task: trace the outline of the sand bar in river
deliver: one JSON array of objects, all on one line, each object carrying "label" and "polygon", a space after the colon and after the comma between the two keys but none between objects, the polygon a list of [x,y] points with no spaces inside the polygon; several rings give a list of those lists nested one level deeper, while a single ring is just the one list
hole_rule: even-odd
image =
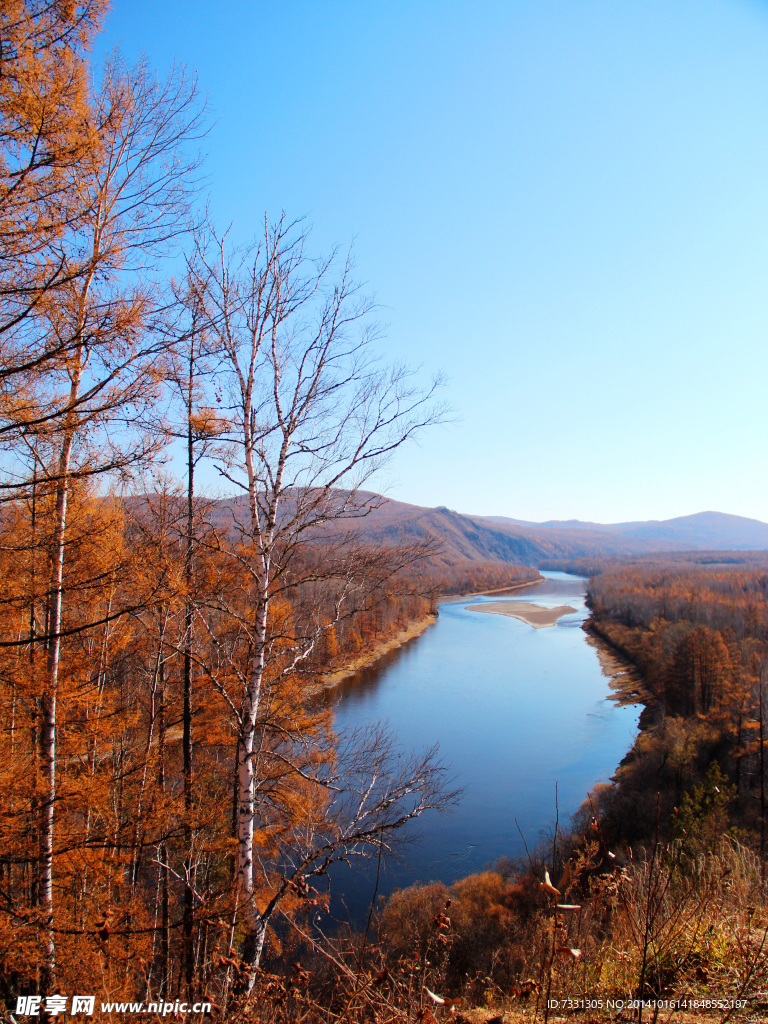
[{"label": "sand bar in river", "polygon": [[515,601],[498,601],[466,606],[468,610],[512,616],[519,619],[536,628],[541,628],[554,625],[562,616],[576,612],[576,608],[567,605],[554,607],[546,607],[532,603]]}]

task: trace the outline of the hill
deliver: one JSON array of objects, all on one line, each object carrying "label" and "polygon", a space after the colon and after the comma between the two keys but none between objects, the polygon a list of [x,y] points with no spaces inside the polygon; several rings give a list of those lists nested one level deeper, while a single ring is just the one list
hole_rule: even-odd
[{"label": "hill", "polygon": [[[361,492],[360,497],[371,502],[371,509],[359,518],[342,520],[326,527],[334,535],[352,529],[363,543],[374,544],[418,543],[431,537],[440,541],[440,553],[429,559],[428,566],[435,569],[470,562],[502,562],[538,567],[544,564],[582,558],[611,558],[690,551],[744,551],[768,549],[768,524],[752,519],[715,512],[704,512],[663,521],[634,522],[602,524],[570,520],[538,523],[504,517],[461,514],[444,506],[430,508],[388,499],[370,492]],[[212,518],[222,526],[237,513],[238,499],[226,499],[214,503]],[[314,533],[315,541],[329,534]]]},{"label": "hill", "polygon": [[448,564],[461,560],[498,560],[537,566],[546,561],[589,556],[623,556],[656,552],[719,550],[728,551],[768,549],[768,524],[756,520],[714,512],[705,512],[669,520],[612,524],[585,523],[577,520],[536,523],[499,517],[464,515],[444,507],[428,508],[381,498],[380,504],[356,524],[361,538],[372,543],[390,543],[421,540],[430,535],[440,539],[443,548],[439,559]]},{"label": "hill", "polygon": [[600,533],[641,540],[649,540],[655,543],[662,542],[674,549],[745,550],[768,549],[768,524],[758,520],[711,511],[665,520],[638,521],[610,524],[602,524],[572,520],[559,521],[555,520],[537,523],[503,517],[483,517],[496,524],[556,533],[561,532]]}]

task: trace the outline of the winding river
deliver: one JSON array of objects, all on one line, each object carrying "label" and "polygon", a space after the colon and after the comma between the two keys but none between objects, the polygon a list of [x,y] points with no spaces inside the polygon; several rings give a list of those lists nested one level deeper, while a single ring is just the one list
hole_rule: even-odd
[{"label": "winding river", "polygon": [[[427,813],[413,829],[400,855],[383,863],[377,893],[385,895],[397,887],[434,880],[448,883],[489,866],[500,857],[520,857],[525,853],[521,832],[530,848],[554,825],[557,801],[561,823],[570,817],[596,782],[608,780],[633,742],[640,708],[621,705],[613,699],[608,672],[581,626],[585,618],[585,578],[548,572],[544,581],[511,594],[467,598],[441,603],[438,621],[422,635],[341,685],[333,694],[337,730],[341,731],[375,721],[387,721],[404,751],[421,750],[439,742],[440,756],[464,793],[456,809],[448,814]],[[339,867],[333,872],[333,915],[360,921],[372,899],[376,872],[371,866]],[[480,614],[466,606],[501,601],[532,603],[550,608],[567,605],[577,610],[561,616],[555,625],[539,629],[506,614]]]}]

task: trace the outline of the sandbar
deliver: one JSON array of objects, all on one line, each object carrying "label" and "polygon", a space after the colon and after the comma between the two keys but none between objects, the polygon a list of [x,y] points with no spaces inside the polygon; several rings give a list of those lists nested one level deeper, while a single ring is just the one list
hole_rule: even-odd
[{"label": "sandbar", "polygon": [[552,626],[563,616],[578,611],[574,607],[566,605],[551,608],[527,602],[509,601],[498,601],[466,606],[468,610],[497,614],[501,614],[517,618],[536,628]]}]

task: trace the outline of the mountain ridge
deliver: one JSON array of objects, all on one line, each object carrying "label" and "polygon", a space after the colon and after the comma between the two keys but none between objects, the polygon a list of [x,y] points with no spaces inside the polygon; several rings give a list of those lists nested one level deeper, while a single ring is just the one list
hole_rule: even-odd
[{"label": "mountain ridge", "polygon": [[759,520],[710,510],[664,520],[633,521],[607,524],[576,520],[550,520],[540,523],[501,517],[484,517],[500,525],[506,522],[522,528],[549,531],[563,530],[606,534],[655,540],[665,540],[690,545],[691,550],[709,548],[727,550],[762,550],[768,547],[768,524]]},{"label": "mountain ridge", "polygon": [[[731,514],[708,511],[666,520],[635,521],[615,524],[600,524],[574,520],[551,520],[541,523],[496,516],[468,515],[443,506],[429,507],[398,501],[367,491],[357,493],[360,503],[370,503],[370,508],[359,516],[331,522],[311,535],[315,544],[350,529],[361,543],[376,545],[422,542],[432,537],[440,541],[440,551],[428,560],[432,567],[453,566],[461,562],[503,562],[537,567],[544,562],[599,556],[619,557],[679,552],[768,551],[768,523]],[[217,500],[214,517],[235,515],[242,499]]]},{"label": "mountain ridge", "polygon": [[502,517],[463,514],[442,506],[432,508],[381,498],[380,504],[357,525],[361,539],[375,543],[422,539],[429,533],[444,542],[444,559],[501,560],[536,566],[546,560],[596,555],[632,555],[656,552],[705,550],[744,551],[768,549],[768,523],[711,510],[666,520],[635,521],[617,524],[597,524],[573,520],[538,523]]}]

